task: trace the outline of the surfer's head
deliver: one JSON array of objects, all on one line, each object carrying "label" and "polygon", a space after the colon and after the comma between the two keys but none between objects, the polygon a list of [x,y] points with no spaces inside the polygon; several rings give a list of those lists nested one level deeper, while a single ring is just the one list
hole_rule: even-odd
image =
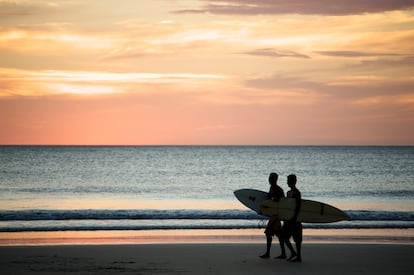
[{"label": "surfer's head", "polygon": [[296,175],[292,174],[290,174],[287,178],[287,183],[289,187],[294,186],[296,185],[297,179]]},{"label": "surfer's head", "polygon": [[274,172],[270,173],[269,178],[269,183],[272,184],[276,184],[278,179],[278,174],[276,173],[272,173]]}]

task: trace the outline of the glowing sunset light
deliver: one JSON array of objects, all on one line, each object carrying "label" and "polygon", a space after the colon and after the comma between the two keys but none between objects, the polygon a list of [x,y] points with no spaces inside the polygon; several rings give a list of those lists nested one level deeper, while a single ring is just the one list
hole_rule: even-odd
[{"label": "glowing sunset light", "polygon": [[[148,83],[161,84],[174,83],[187,85],[193,81],[198,81],[202,82],[206,80],[223,79],[224,76],[208,74],[174,73],[170,74],[152,73],[120,73],[72,71],[56,71],[52,70],[42,71],[26,71],[18,70],[0,69],[0,75],[4,81],[19,81],[19,83],[38,87],[42,85],[47,90],[43,90],[43,93],[58,94],[74,94],[78,95],[105,94],[111,94],[123,92],[123,85],[127,84]],[[19,88],[14,91],[13,95],[28,95],[31,93],[24,92]],[[42,91],[34,87],[32,95],[41,95]],[[2,93],[0,90],[0,96],[7,96],[11,94],[6,91]]]},{"label": "glowing sunset light", "polygon": [[145,82],[149,81],[154,80],[192,79],[213,79],[224,78],[221,76],[209,74],[167,74],[145,73],[118,73],[96,72],[87,72],[55,71],[46,71],[44,72],[29,72],[28,75],[38,79],[39,80],[62,81],[69,81],[73,82],[84,81],[92,82],[96,81],[103,82]]},{"label": "glowing sunset light", "polygon": [[85,95],[108,94],[114,94],[120,92],[120,91],[112,87],[108,86],[85,85],[61,84],[50,84],[46,85],[46,86],[52,95],[53,93],[60,94],[64,94]]},{"label": "glowing sunset light", "polygon": [[204,0],[186,1],[182,0],[124,1],[121,6],[117,1],[0,1],[0,129],[0,144],[279,144],[412,145],[414,141],[414,56],[414,1],[330,1],[257,1],[234,0],[222,1]]}]

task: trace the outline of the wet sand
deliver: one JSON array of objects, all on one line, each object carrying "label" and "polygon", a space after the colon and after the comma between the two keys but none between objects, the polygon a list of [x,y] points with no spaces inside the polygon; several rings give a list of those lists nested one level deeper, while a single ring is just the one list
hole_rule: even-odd
[{"label": "wet sand", "polygon": [[[61,274],[65,273],[76,274],[276,274],[355,274],[411,274],[414,269],[414,262],[411,258],[414,254],[414,245],[388,244],[303,244],[303,263],[294,263],[276,259],[262,260],[257,256],[264,252],[264,244],[233,243],[229,244],[210,244],[206,243],[198,244],[176,244],[145,244],[123,245],[62,245],[40,246],[0,246],[0,265],[2,274]],[[273,256],[277,256],[279,252],[278,247],[273,247]]]}]

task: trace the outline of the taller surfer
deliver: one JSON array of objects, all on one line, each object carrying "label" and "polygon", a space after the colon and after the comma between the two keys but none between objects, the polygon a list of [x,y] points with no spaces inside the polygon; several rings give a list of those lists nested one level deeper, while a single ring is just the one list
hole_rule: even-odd
[{"label": "taller surfer", "polygon": [[[287,193],[287,198],[294,198],[296,201],[293,219],[291,219],[283,222],[283,226],[281,234],[284,241],[292,253],[291,257],[287,260],[294,262],[302,262],[301,255],[301,246],[303,238],[303,232],[302,234],[303,228],[301,222],[297,220],[301,205],[301,193],[296,187],[297,179],[296,175],[292,174],[287,177],[287,183],[290,189]],[[290,242],[290,237],[292,237],[296,245],[296,254]]]}]

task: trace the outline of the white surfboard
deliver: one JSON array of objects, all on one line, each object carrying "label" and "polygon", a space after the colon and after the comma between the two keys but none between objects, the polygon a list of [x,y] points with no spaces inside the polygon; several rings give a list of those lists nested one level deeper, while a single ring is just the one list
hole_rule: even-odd
[{"label": "white surfboard", "polygon": [[[234,193],[238,200],[246,206],[259,214],[267,216],[272,216],[277,215],[280,220],[290,220],[294,215],[296,199],[288,198],[283,198],[278,201],[267,200],[267,193],[262,191],[251,189],[241,189],[234,192]],[[346,213],[333,206],[320,202],[301,199],[301,205],[297,219],[299,221],[307,223],[327,223],[336,222],[344,220],[349,220],[350,218]]]},{"label": "white surfboard", "polygon": [[237,199],[243,204],[257,213],[260,214],[260,206],[262,202],[268,199],[268,193],[267,193],[263,191],[251,189],[241,189],[234,191],[234,193]]}]

